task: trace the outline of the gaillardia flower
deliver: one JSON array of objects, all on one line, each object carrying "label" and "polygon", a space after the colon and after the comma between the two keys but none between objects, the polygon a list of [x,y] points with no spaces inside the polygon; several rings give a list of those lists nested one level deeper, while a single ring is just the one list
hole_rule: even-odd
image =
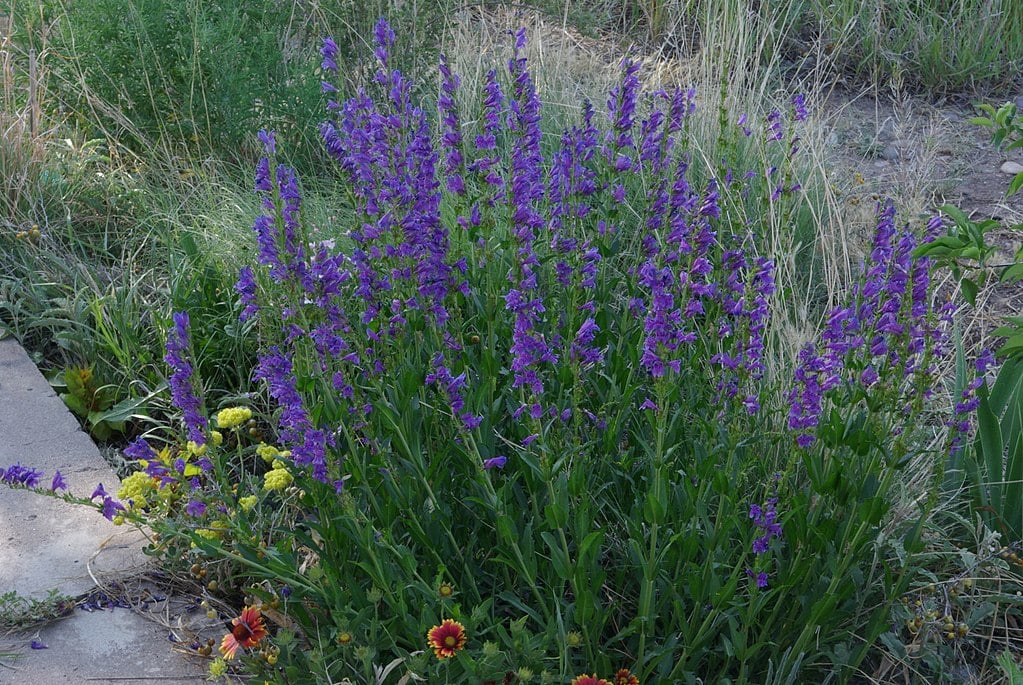
[{"label": "gaillardia flower", "polygon": [[427,636],[429,645],[434,651],[438,659],[443,659],[455,656],[457,652],[465,647],[467,637],[463,625],[451,619],[444,619],[440,626],[435,626],[428,631]]},{"label": "gaillardia flower", "polygon": [[590,675],[583,674],[576,677],[571,683],[571,685],[613,685],[605,679],[598,678],[596,674]]},{"label": "gaillardia flower", "polygon": [[614,678],[614,685],[640,685],[640,682],[637,676],[631,673],[629,669],[622,668],[617,671]]},{"label": "gaillardia flower", "polygon": [[242,612],[240,617],[233,619],[231,632],[227,633],[224,637],[219,648],[225,659],[233,659],[239,647],[251,648],[258,644],[268,634],[259,609],[246,606]]}]

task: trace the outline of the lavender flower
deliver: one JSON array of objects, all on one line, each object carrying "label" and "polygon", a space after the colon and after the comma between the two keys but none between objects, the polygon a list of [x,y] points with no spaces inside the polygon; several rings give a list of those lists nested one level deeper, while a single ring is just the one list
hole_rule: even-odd
[{"label": "lavender flower", "polygon": [[486,459],[483,464],[483,468],[486,470],[497,469],[503,469],[507,462],[507,457],[501,455],[493,458]]},{"label": "lavender flower", "polygon": [[441,93],[438,99],[438,108],[444,129],[442,140],[442,146],[445,153],[445,170],[448,190],[458,195],[464,195],[465,189],[462,173],[464,160],[461,149],[462,139],[457,108],[454,97],[460,84],[460,78],[451,72],[445,55],[441,54],[439,68],[442,76]]},{"label": "lavender flower", "polygon": [[805,94],[799,93],[792,97],[792,104],[794,112],[794,116],[793,117],[795,121],[803,121],[807,119],[808,113],[805,103]]},{"label": "lavender flower", "polygon": [[778,501],[778,497],[771,497],[763,507],[756,504],[750,505],[749,517],[757,528],[765,532],[753,542],[752,549],[755,554],[762,554],[767,551],[771,539],[782,537],[782,529],[777,520],[776,506]]},{"label": "lavender flower", "polygon": [[425,382],[429,385],[436,385],[447,397],[452,413],[460,419],[464,428],[468,430],[473,430],[483,421],[481,417],[465,411],[465,403],[463,393],[467,385],[465,372],[455,377],[445,364],[443,354],[439,352],[434,355],[431,365],[433,369],[425,378]]},{"label": "lavender flower", "polygon": [[627,58],[623,62],[624,71],[621,85],[616,87],[611,90],[608,102],[608,111],[612,123],[608,133],[608,141],[612,146],[608,153],[611,160],[624,149],[635,147],[632,136],[633,118],[635,114],[639,87],[638,72],[640,68],[639,63]]},{"label": "lavender flower", "polygon": [[38,486],[44,474],[41,470],[23,466],[17,463],[0,472],[0,481],[11,485],[34,489]]},{"label": "lavender flower", "polygon": [[376,42],[376,47],[374,53],[381,64],[382,68],[386,69],[390,50],[393,46],[395,41],[395,34],[386,19],[380,18],[374,29],[374,34]]},{"label": "lavender flower", "polygon": [[338,47],[334,40],[328,37],[324,39],[320,52],[323,59],[321,63],[321,68],[326,71],[338,72],[338,65],[336,60],[338,52]]},{"label": "lavender flower", "polygon": [[239,277],[235,287],[236,292],[239,294],[241,303],[244,307],[239,316],[239,321],[244,322],[250,319],[258,313],[258,307],[256,297],[256,284],[252,270],[250,266],[244,266],[239,272]]},{"label": "lavender flower", "polygon": [[125,511],[125,507],[119,502],[108,496],[103,499],[101,511],[104,517],[108,520],[112,520],[117,513]]},{"label": "lavender flower", "polygon": [[190,500],[185,509],[186,513],[190,516],[195,517],[200,517],[204,515],[206,511],[206,504],[200,501],[194,500]]},{"label": "lavender flower", "polygon": [[57,492],[61,490],[67,490],[68,486],[63,476],[59,470],[56,470],[52,478],[50,489],[54,492]]},{"label": "lavender flower", "polygon": [[187,312],[179,312],[172,315],[174,325],[168,336],[164,360],[173,371],[169,381],[174,405],[182,411],[189,440],[194,441],[198,446],[206,443],[205,431],[208,427],[208,422],[202,411],[202,401],[195,391],[193,381],[193,368],[190,363],[190,324]]}]

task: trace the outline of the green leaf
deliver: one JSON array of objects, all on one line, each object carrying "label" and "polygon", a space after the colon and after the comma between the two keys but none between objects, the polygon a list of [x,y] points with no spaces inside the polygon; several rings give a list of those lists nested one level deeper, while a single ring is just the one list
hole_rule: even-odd
[{"label": "green leaf", "polygon": [[1000,347],[996,351],[996,355],[1001,356],[1014,355],[1023,350],[1023,332],[1012,336]]},{"label": "green leaf", "polygon": [[975,306],[977,294],[979,289],[976,283],[970,279],[965,278],[960,282],[964,297],[971,305]]},{"label": "green leaf", "polygon": [[150,400],[161,392],[166,388],[166,383],[161,383],[158,387],[144,397],[134,398],[128,398],[101,412],[94,412],[90,417],[90,421],[97,423],[103,421],[114,423],[118,423],[126,421],[139,415],[137,410],[142,407]]},{"label": "green leaf", "polygon": [[[1023,172],[1020,172],[1013,178],[1008,187],[1006,195],[1011,196],[1017,193],[1023,185]],[[1023,139],[1021,139],[1018,143],[1023,143]]]},{"label": "green leaf", "polygon": [[67,393],[60,396],[68,408],[76,415],[82,418],[89,416],[89,410],[85,403],[78,395]]},{"label": "green leaf", "polygon": [[547,546],[550,553],[552,566],[558,578],[564,581],[568,581],[571,577],[571,563],[567,553],[556,539],[553,534],[547,531],[542,531],[541,536]]},{"label": "green leaf", "polygon": [[1023,276],[1023,263],[1016,263],[1005,268],[1000,276],[1000,281],[1004,283],[1019,281]]},{"label": "green leaf", "polygon": [[979,490],[988,492],[990,504],[997,510],[1003,501],[1001,482],[1003,478],[1003,444],[1000,423],[992,410],[986,393],[981,393],[981,397],[977,412],[978,426],[977,430],[978,464],[981,468],[981,475],[984,481],[974,484]]}]

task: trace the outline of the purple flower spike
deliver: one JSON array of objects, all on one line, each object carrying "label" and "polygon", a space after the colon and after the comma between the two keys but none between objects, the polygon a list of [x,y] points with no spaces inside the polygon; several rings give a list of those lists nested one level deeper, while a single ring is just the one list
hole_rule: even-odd
[{"label": "purple flower spike", "polygon": [[173,314],[174,325],[168,336],[164,360],[173,371],[169,381],[174,405],[182,411],[189,439],[199,445],[206,444],[205,432],[208,427],[208,422],[202,411],[202,401],[195,392],[193,382],[193,368],[190,362],[190,321],[186,311]]},{"label": "purple flower spike", "polygon": [[381,18],[376,25],[374,32],[376,42],[375,55],[383,67],[387,67],[390,49],[393,47],[395,40],[395,34],[386,19]]},{"label": "purple flower spike", "polygon": [[462,196],[465,191],[463,173],[462,137],[457,106],[454,98],[460,83],[459,77],[452,73],[445,55],[441,53],[439,69],[442,76],[441,93],[438,99],[438,108],[443,126],[442,145],[445,156],[445,170],[448,190]]},{"label": "purple flower spike", "polygon": [[329,71],[338,71],[338,65],[336,60],[338,51],[338,47],[334,40],[328,37],[324,39],[323,45],[320,51],[323,58],[321,65],[322,69]]},{"label": "purple flower spike", "polygon": [[185,511],[189,516],[200,517],[204,515],[206,510],[206,504],[199,501],[192,500],[187,504]]},{"label": "purple flower spike", "polygon": [[267,155],[274,155],[276,151],[276,147],[275,132],[272,130],[268,131],[263,129],[258,132],[257,136],[259,140],[263,145]]},{"label": "purple flower spike", "polygon": [[799,93],[792,98],[792,103],[794,111],[794,121],[803,121],[807,119],[808,113],[805,103],[805,96],[803,93]]},{"label": "purple flower spike", "polygon": [[239,316],[239,321],[244,322],[250,319],[258,313],[258,307],[256,297],[256,284],[251,267],[245,266],[239,272],[239,277],[235,287],[236,292],[239,294],[241,303],[244,307]]}]

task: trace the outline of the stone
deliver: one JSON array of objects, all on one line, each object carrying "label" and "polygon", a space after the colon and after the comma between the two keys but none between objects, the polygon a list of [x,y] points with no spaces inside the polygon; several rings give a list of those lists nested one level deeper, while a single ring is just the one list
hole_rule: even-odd
[{"label": "stone", "polygon": [[900,151],[896,145],[888,145],[880,152],[880,157],[885,160],[893,162],[898,161],[901,157]]},{"label": "stone", "polygon": [[[45,599],[50,590],[74,597],[94,591],[98,582],[135,575],[150,563],[142,551],[145,537],[131,526],[116,527],[93,509],[26,491],[0,486],[0,593],[12,591],[25,598]],[[14,657],[0,659],[0,685],[51,685],[102,682],[149,682],[202,683],[204,673],[201,662],[173,650],[165,629],[153,621],[127,609],[89,613],[79,610],[28,635],[0,635],[0,655],[12,650]],[[110,493],[118,491],[118,479],[96,447],[17,342],[10,338],[0,340],[0,470],[17,463],[45,471],[42,487],[48,487],[54,471],[60,469],[72,493],[86,498],[101,481]],[[32,640],[49,645],[46,649],[31,649]]]},{"label": "stone", "polygon": [[1000,170],[1003,173],[1009,175],[1015,175],[1023,172],[1023,165],[1014,161],[1006,161],[1001,165]]}]

